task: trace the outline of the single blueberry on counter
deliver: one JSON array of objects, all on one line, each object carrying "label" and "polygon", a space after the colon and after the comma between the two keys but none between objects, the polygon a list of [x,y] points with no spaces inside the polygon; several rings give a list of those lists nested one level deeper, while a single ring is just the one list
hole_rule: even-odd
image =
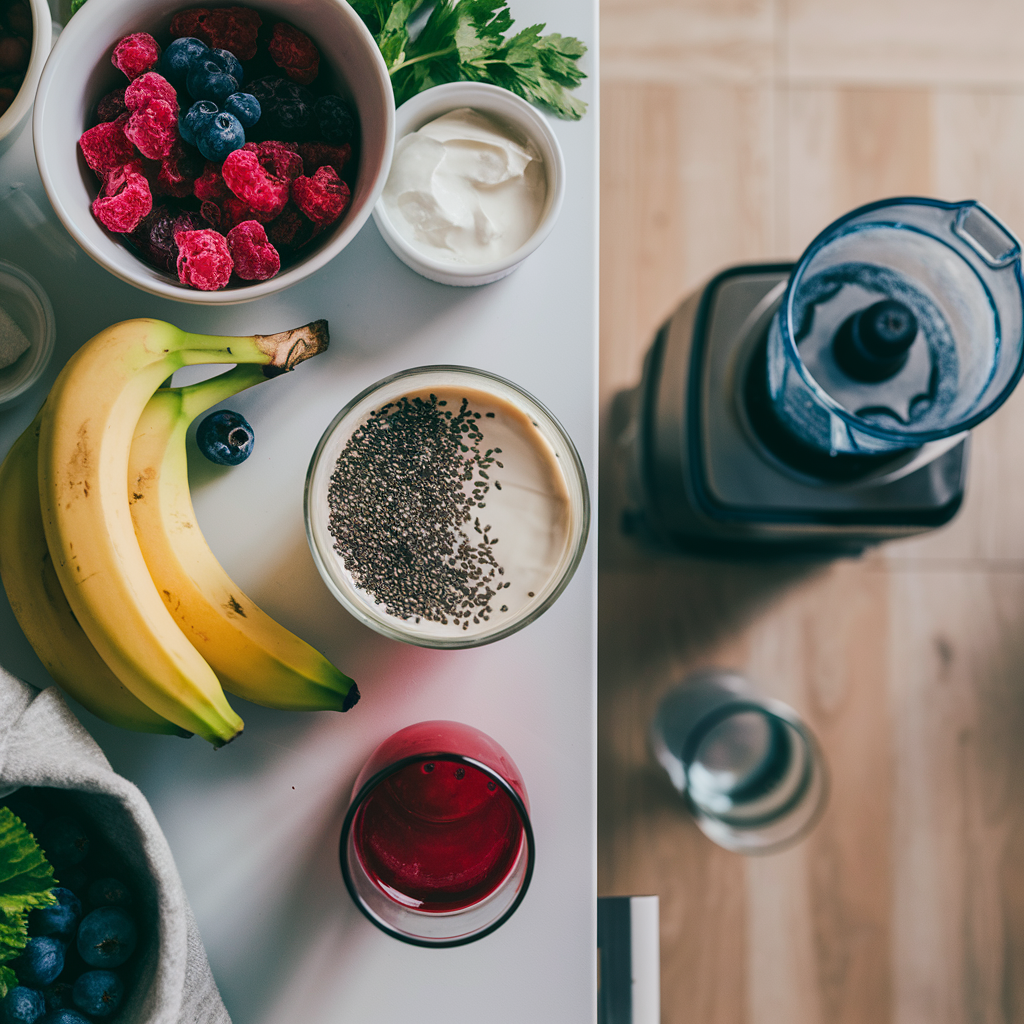
[{"label": "single blueberry on counter", "polygon": [[186,80],[187,91],[195,99],[209,99],[219,104],[230,95],[238,91],[239,81],[224,71],[220,63],[208,58],[196,61],[189,69]]},{"label": "single blueberry on counter", "polygon": [[124,963],[134,950],[137,939],[137,931],[135,923],[131,916],[119,907],[103,907],[93,911],[83,919],[77,934],[77,949],[83,960],[92,967],[109,968],[117,967]]},{"label": "single blueberry on counter", "polygon": [[178,126],[181,138],[190,145],[196,146],[198,134],[212,117],[219,112],[218,105],[211,100],[203,99],[195,102],[185,111],[179,114]]},{"label": "single blueberry on counter", "polygon": [[29,939],[27,944],[18,957],[9,963],[22,984],[34,988],[44,989],[55,980],[64,968],[64,946],[59,940],[49,936],[37,936]]},{"label": "single blueberry on counter", "polygon": [[251,454],[254,442],[254,434],[250,424],[239,414],[226,409],[213,413],[204,418],[197,429],[196,440],[200,451],[209,459],[217,464],[231,466],[240,464]]},{"label": "single blueberry on counter", "polygon": [[158,63],[157,69],[162,76],[177,88],[182,88],[185,84],[190,65],[209,51],[209,47],[199,39],[192,37],[181,37],[168,44]]},{"label": "single blueberry on counter", "polygon": [[251,94],[243,92],[237,92],[227,97],[223,105],[224,110],[234,115],[245,129],[253,127],[259,120],[261,113],[261,107],[256,97]]},{"label": "single blueberry on counter", "polygon": [[29,936],[50,936],[59,940],[66,945],[71,942],[82,915],[82,904],[78,897],[68,888],[56,887],[52,891],[58,900],[58,905],[31,911],[28,920]]},{"label": "single blueberry on counter", "polygon": [[69,817],[61,816],[50,819],[42,826],[37,837],[48,859],[56,871],[80,863],[89,854],[90,840],[82,825],[76,820]]},{"label": "single blueberry on counter", "polygon": [[116,973],[104,970],[96,970],[84,973],[75,982],[73,988],[73,999],[76,1007],[83,1013],[101,1019],[114,1014],[120,1004],[124,990],[123,983]]},{"label": "single blueberry on counter", "polygon": [[244,146],[246,140],[243,127],[233,114],[221,111],[202,123],[196,135],[196,144],[201,153],[210,161],[222,162],[231,152]]},{"label": "single blueberry on counter", "polygon": [[22,985],[18,985],[10,989],[0,1005],[0,1019],[6,1024],[35,1024],[44,1013],[46,1009],[44,998],[41,992]]}]

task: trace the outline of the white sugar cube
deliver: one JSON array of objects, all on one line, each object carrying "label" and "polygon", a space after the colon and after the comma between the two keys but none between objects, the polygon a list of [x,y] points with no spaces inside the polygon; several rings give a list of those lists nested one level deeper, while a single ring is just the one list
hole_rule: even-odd
[{"label": "white sugar cube", "polygon": [[4,309],[0,306],[0,369],[10,366],[30,347],[30,343],[21,329]]}]

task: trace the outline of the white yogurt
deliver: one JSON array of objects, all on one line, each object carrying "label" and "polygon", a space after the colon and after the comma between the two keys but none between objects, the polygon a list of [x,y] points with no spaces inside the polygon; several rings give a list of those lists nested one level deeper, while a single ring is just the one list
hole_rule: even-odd
[{"label": "white yogurt", "polygon": [[414,248],[431,258],[458,264],[483,265],[499,260],[515,252],[531,237],[541,220],[547,197],[547,181],[542,157],[530,141],[516,136],[511,128],[475,110],[461,107],[434,120],[398,141],[388,181],[381,196],[395,230]]}]

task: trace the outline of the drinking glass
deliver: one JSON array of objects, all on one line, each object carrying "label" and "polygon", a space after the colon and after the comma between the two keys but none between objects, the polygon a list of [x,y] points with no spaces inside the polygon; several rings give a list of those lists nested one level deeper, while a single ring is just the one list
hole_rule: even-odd
[{"label": "drinking glass", "polygon": [[806,834],[819,818],[827,798],[827,772],[817,741],[793,710],[783,703],[759,696],[745,678],[730,672],[715,670],[695,675],[667,694],[658,707],[650,732],[652,750],[678,791],[684,796],[699,828],[711,839],[726,849],[747,854],[773,852],[791,844]]},{"label": "drinking glass", "polygon": [[499,744],[475,727],[452,721],[427,721],[404,728],[378,746],[358,775],[340,837],[341,872],[351,897],[369,920],[392,936],[415,945],[437,947],[456,946],[480,939],[502,925],[521,903],[532,876],[535,852],[526,787],[512,758]]}]

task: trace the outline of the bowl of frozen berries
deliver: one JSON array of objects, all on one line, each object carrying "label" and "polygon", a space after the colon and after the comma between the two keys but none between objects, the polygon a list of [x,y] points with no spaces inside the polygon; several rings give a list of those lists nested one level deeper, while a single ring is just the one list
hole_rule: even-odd
[{"label": "bowl of frozen berries", "polygon": [[394,141],[394,100],[387,68],[371,35],[345,0],[273,0],[273,4],[220,7],[184,6],[180,0],[90,0],[73,17],[58,40],[40,80],[34,117],[35,152],[44,187],[60,219],[86,252],[116,276],[151,293],[188,302],[217,305],[244,302],[282,290],[316,272],[348,244],[368,218],[387,179]]}]

